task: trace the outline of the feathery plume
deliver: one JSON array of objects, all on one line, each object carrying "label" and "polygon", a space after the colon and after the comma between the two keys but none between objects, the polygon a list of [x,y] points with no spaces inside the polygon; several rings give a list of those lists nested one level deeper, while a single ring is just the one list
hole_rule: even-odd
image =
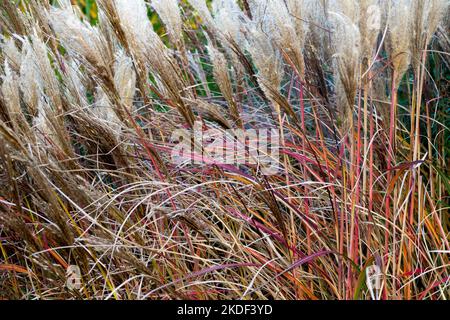
[{"label": "feathery plume", "polygon": [[449,14],[450,2],[447,0],[431,0],[429,4],[428,14],[427,21],[427,38],[430,40],[433,35],[436,31],[441,21],[445,19],[448,23],[449,18]]},{"label": "feathery plume", "polygon": [[32,143],[35,139],[34,136],[27,120],[23,112],[21,107],[20,94],[20,88],[19,79],[15,72],[11,69],[9,65],[8,60],[5,60],[4,70],[6,74],[2,77],[3,79],[3,83],[1,87],[1,92],[3,99],[4,104],[8,113],[8,115],[12,123],[12,127],[18,132],[23,133]]},{"label": "feathery plume", "polygon": [[289,12],[290,18],[295,27],[296,34],[300,39],[303,42],[307,32],[307,25],[304,20],[308,9],[307,8],[308,3],[304,0],[286,0],[286,5]]},{"label": "feathery plume", "polygon": [[[300,75],[304,76],[304,59],[302,50],[304,46],[304,32],[301,20],[301,1],[289,1],[290,7],[286,7],[286,5],[275,0],[268,0],[260,2],[266,6],[264,17],[271,17],[273,28],[271,28],[266,32],[274,31],[269,33],[279,49],[286,54],[289,59],[296,68]],[[300,15],[300,17],[294,16],[289,10],[295,10],[295,15]]]},{"label": "feathery plume", "polygon": [[250,53],[253,61],[258,71],[258,81],[267,97],[272,97],[271,91],[280,89],[281,83],[283,76],[283,65],[280,53],[274,46],[266,34],[255,24],[249,27],[247,49]]},{"label": "feathery plume", "polygon": [[331,30],[329,18],[329,12],[328,1],[324,2],[315,0],[304,0],[304,4],[303,6],[304,10],[303,19],[306,21],[307,29],[306,39],[308,40],[308,45],[311,51],[318,57],[322,59],[325,63],[332,60],[332,48]]},{"label": "feathery plume", "polygon": [[182,43],[182,27],[183,25],[177,0],[152,0],[151,4],[153,8],[158,14],[161,19],[165,25],[170,39],[172,43],[176,47],[180,47]]},{"label": "feathery plume", "polygon": [[4,70],[5,74],[2,76],[3,82],[1,88],[3,99],[8,111],[9,116],[15,125],[18,126],[22,117],[22,113],[20,105],[20,101],[19,86],[17,75],[12,71],[10,66],[8,60],[5,60],[4,66]]},{"label": "feathery plume", "polygon": [[447,10],[449,4],[449,0],[416,0],[411,4],[413,5],[412,28],[413,32],[409,32],[411,39],[412,62],[416,69],[420,64],[422,51],[426,49],[439,24]]},{"label": "feathery plume", "polygon": [[115,65],[115,73],[114,80],[116,88],[123,103],[128,107],[132,107],[136,88],[136,74],[133,67],[133,63],[131,58],[126,55],[123,51],[119,51]]},{"label": "feathery plume", "polygon": [[23,99],[31,115],[36,116],[37,114],[37,108],[39,101],[40,97],[43,93],[43,89],[42,80],[40,73],[35,61],[36,61],[35,56],[33,50],[29,41],[25,41],[23,47],[22,59],[22,63],[20,69],[20,73],[19,84],[21,91],[23,95]]},{"label": "feathery plume", "polygon": [[403,76],[408,69],[411,58],[411,43],[410,45],[411,36],[410,38],[412,18],[411,9],[411,0],[391,0],[389,4],[389,11],[387,21],[389,31],[386,39],[387,43],[386,48],[393,65],[394,75],[393,82],[397,89]]},{"label": "feathery plume", "polygon": [[53,57],[52,56],[46,45],[37,34],[36,31],[31,37],[31,42],[32,50],[34,61],[39,71],[40,77],[42,80],[43,89],[45,89],[45,95],[51,99],[52,105],[58,112],[58,113],[62,113],[62,107],[59,84],[57,79],[53,68],[50,63],[49,56]]},{"label": "feathery plume", "polygon": [[335,0],[337,1],[332,1],[330,4],[330,10],[332,11],[336,11],[340,12],[346,16],[351,22],[357,25],[359,22],[359,17],[360,19],[359,12],[359,5],[358,1],[350,0]]},{"label": "feathery plume", "polygon": [[170,99],[189,124],[193,125],[195,119],[191,109],[185,106],[181,94],[187,95],[189,97],[192,95],[191,90],[185,90],[188,86],[185,82],[183,74],[179,66],[159,37],[153,30],[153,28],[148,18],[145,3],[141,0],[132,1],[122,0],[116,0],[116,4],[119,17],[127,37],[132,40],[131,45],[139,54],[139,60],[148,62],[152,71],[155,73],[154,78],[159,77],[162,84],[168,92]]},{"label": "feathery plume", "polygon": [[353,114],[353,108],[357,91],[360,59],[361,53],[359,28],[352,19],[343,14],[337,13],[332,13],[335,18],[334,45],[335,54],[334,58],[337,100],[339,110],[341,114],[341,127],[344,131],[348,130],[352,120]]},{"label": "feathery plume", "polygon": [[47,113],[51,113],[51,109],[46,102],[42,99],[38,100],[37,113],[32,122],[33,126],[32,128],[36,135],[38,144],[45,146],[49,145],[48,140],[49,139],[59,145],[57,139],[54,139],[57,137],[54,133],[50,124],[50,122],[47,117]]},{"label": "feathery plume", "polygon": [[210,28],[214,28],[214,20],[209,10],[205,0],[188,0],[188,1],[191,5],[198,13],[200,17],[209,29]]},{"label": "feathery plume", "polygon": [[2,35],[0,35],[0,39],[3,39],[0,45],[0,49],[1,49],[4,56],[9,60],[9,64],[16,70],[20,70],[19,69],[21,65],[21,60],[22,56],[21,53],[17,47],[14,38],[9,38],[5,39]]},{"label": "feathery plume", "polygon": [[94,66],[100,66],[106,69],[107,61],[111,61],[111,55],[104,56],[109,52],[108,47],[98,29],[81,21],[70,8],[62,9],[52,8],[49,14],[50,23],[53,28],[67,50],[68,50],[75,56],[80,55]]},{"label": "feathery plume", "polygon": [[52,149],[53,144],[60,150],[71,150],[67,143],[68,136],[66,131],[64,130],[59,117],[57,117],[54,111],[44,98],[41,97],[38,102],[37,109],[37,114],[32,120],[32,130],[36,138],[37,145],[45,148]]},{"label": "feathery plume", "polygon": [[247,20],[244,14],[235,1],[236,0],[214,0],[212,4],[212,9],[214,20],[215,25],[217,30],[221,32],[225,38],[230,38],[237,44],[241,47],[245,45],[245,38],[242,31],[243,27]]},{"label": "feathery plume", "polygon": [[65,80],[66,90],[66,96],[68,96],[72,99],[72,103],[82,108],[87,105],[86,92],[86,88],[84,82],[85,81],[82,73],[80,70],[80,63],[73,59],[66,59],[65,62],[66,69],[63,75]]},{"label": "feathery plume", "polygon": [[228,64],[224,54],[217,49],[210,43],[207,48],[211,61],[213,65],[213,74],[215,79],[218,84],[221,91],[228,103],[230,107],[232,117],[235,122],[241,125],[241,123],[238,108],[233,96],[233,90],[231,80],[229,76]]},{"label": "feathery plume", "polygon": [[109,99],[107,94],[105,92],[101,87],[97,87],[95,94],[95,102],[92,109],[92,113],[101,121],[110,128],[113,133],[115,134],[116,138],[120,138],[121,129],[123,126],[123,124],[117,115]]},{"label": "feathery plume", "polygon": [[381,25],[381,11],[377,0],[361,0],[359,3],[359,25],[361,44],[361,58],[367,61],[372,57],[375,48],[374,48],[380,31]]},{"label": "feathery plume", "polygon": [[154,31],[147,14],[147,8],[143,0],[130,1],[128,0],[115,0],[115,4],[121,25],[130,44],[140,54],[145,57],[147,49],[153,47],[160,48],[160,39]]}]

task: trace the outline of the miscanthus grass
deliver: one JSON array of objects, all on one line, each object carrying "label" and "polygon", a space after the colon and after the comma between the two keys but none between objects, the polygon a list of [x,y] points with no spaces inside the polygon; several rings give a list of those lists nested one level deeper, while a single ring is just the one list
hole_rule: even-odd
[{"label": "miscanthus grass", "polygon": [[[445,0],[367,0],[363,1],[261,0],[97,0],[92,20],[72,1],[5,0],[0,2],[0,299],[449,299],[449,203],[450,181],[449,171],[449,2]],[[174,163],[171,153],[176,146],[171,134],[181,128],[230,132],[266,128],[279,131],[281,140],[276,173],[265,174],[258,163],[232,165],[218,162],[211,164]],[[67,270],[72,266],[80,267],[80,287],[67,286]],[[367,285],[366,270],[376,267],[380,272],[379,286]]]}]

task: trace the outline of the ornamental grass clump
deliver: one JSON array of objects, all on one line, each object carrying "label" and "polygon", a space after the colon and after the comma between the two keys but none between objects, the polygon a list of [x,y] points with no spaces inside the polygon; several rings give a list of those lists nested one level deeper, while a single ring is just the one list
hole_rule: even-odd
[{"label": "ornamental grass clump", "polygon": [[[448,0],[367,0],[363,1],[261,0],[97,0],[92,12],[69,1],[7,1],[0,1],[0,298],[7,299],[438,299],[449,299],[449,184],[449,78]],[[69,283],[69,270],[79,270],[77,284]],[[375,269],[378,282],[365,277]]]}]

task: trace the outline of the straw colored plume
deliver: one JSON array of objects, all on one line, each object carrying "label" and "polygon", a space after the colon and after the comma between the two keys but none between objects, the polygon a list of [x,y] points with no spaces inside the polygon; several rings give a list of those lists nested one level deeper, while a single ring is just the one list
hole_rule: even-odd
[{"label": "straw colored plume", "polygon": [[95,101],[94,105],[92,109],[92,113],[105,125],[109,127],[109,128],[116,135],[116,139],[120,137],[121,128],[123,127],[123,124],[118,117],[106,93],[101,87],[97,87],[95,94]]},{"label": "straw colored plume", "polygon": [[330,10],[335,10],[334,6],[335,7],[347,17],[351,21],[356,24],[358,24],[360,19],[360,13],[359,6],[360,8],[360,3],[359,1],[347,0],[337,0],[335,1],[329,1],[331,2],[330,6]]},{"label": "straw colored plume", "polygon": [[154,9],[158,14],[165,25],[170,39],[173,44],[178,47],[182,45],[182,30],[183,24],[178,4],[178,0],[152,0],[151,4]]},{"label": "straw colored plume", "polygon": [[37,107],[40,98],[43,94],[43,82],[37,65],[36,64],[36,58],[32,47],[28,40],[23,44],[22,63],[20,69],[20,88],[22,92],[24,101],[29,111],[29,114],[35,116],[37,115]]},{"label": "straw colored plume", "polygon": [[75,14],[71,8],[59,9],[53,8],[49,15],[49,20],[56,33],[62,42],[66,49],[70,51],[74,56],[79,55],[95,66],[100,66],[107,69],[106,61],[108,61],[111,57],[106,54],[110,51],[109,50],[104,38],[97,28],[91,26],[81,21]]},{"label": "straw colored plume", "polygon": [[325,61],[332,61],[332,46],[331,32],[329,17],[329,1],[304,0],[303,9],[304,7],[303,17],[304,23],[307,27],[306,39],[308,40],[311,51],[315,53],[317,56]]},{"label": "straw colored plume", "polygon": [[191,97],[193,91],[185,89],[188,87],[183,75],[182,68],[154,30],[150,21],[147,17],[147,7],[143,0],[130,1],[122,0],[116,0],[116,6],[121,25],[129,42],[129,44],[135,53],[141,65],[146,65],[153,74],[154,78],[158,78],[160,86],[158,91],[164,91],[168,93],[169,99],[191,126],[194,122],[194,116],[191,110],[184,105],[183,100],[183,96]]},{"label": "straw colored plume", "polygon": [[224,36],[231,39],[240,46],[243,46],[245,43],[245,39],[242,31],[247,20],[239,6],[237,4],[235,0],[214,0],[212,3],[212,9],[214,20],[215,25],[218,31]]},{"label": "straw colored plume", "polygon": [[440,22],[444,16],[450,3],[448,0],[414,0],[412,3],[412,15],[411,19],[412,27],[412,32],[409,33],[412,53],[412,62],[416,69],[420,64],[423,52],[427,47]]},{"label": "straw colored plume", "polygon": [[381,28],[381,10],[378,0],[360,0],[359,3],[359,22],[358,24],[360,32],[361,46],[361,58],[366,60],[362,62],[364,62],[366,66],[370,63],[370,59],[372,58],[375,51],[376,42]]},{"label": "straw colored plume", "polygon": [[[304,31],[301,19],[301,14],[303,10],[300,1],[289,1],[288,6],[275,0],[264,0],[253,3],[251,7],[253,19],[261,25],[263,31],[287,57],[290,63],[294,65],[300,75],[304,75],[304,60],[302,50],[304,46]],[[290,11],[295,9],[295,13]]]},{"label": "straw colored plume", "polygon": [[134,70],[132,59],[126,55],[123,51],[120,51],[116,59],[115,68],[115,74],[114,79],[115,85],[123,104],[129,108],[133,107],[133,103],[136,89],[136,74]]},{"label": "straw colored plume", "polygon": [[2,42],[0,43],[0,47],[2,51],[4,56],[7,57],[10,62],[11,65],[17,70],[20,68],[21,64],[21,58],[22,58],[21,54],[16,45],[16,42],[14,38],[9,38],[5,39],[4,37],[0,35],[0,39],[2,39]]},{"label": "straw colored plume", "polygon": [[64,75],[66,82],[66,88],[65,93],[67,98],[71,105],[81,108],[85,107],[88,104],[87,99],[87,95],[86,82],[85,76],[82,72],[81,64],[77,61],[73,59],[68,59],[66,71]]},{"label": "straw colored plume", "polygon": [[54,128],[59,126],[55,121],[55,117],[53,112],[51,108],[45,100],[39,100],[37,107],[37,115],[33,118],[32,123],[32,128],[37,138],[37,142],[42,148],[47,149],[51,149],[54,145],[60,150],[64,150],[64,142],[60,140],[65,137],[60,135]]},{"label": "straw colored plume", "polygon": [[240,117],[238,109],[233,93],[233,89],[231,80],[229,74],[228,63],[224,54],[217,49],[211,44],[207,46],[207,47],[210,58],[213,65],[213,74],[215,79],[218,84],[220,89],[228,104],[230,108],[231,115],[233,119],[237,124],[241,125]]},{"label": "straw colored plume", "polygon": [[210,12],[205,0],[188,0],[192,7],[196,10],[203,22],[208,28],[213,29],[214,29],[215,26],[213,18]]},{"label": "straw colored plume", "polygon": [[375,44],[381,28],[381,15],[380,0],[363,0],[359,1],[345,0],[331,1],[330,11],[333,12],[339,13],[345,16],[347,20],[357,26],[360,34],[360,43],[361,59],[370,59],[375,48]]},{"label": "straw colored plume", "polygon": [[[334,48],[335,52],[334,56],[337,98],[336,96],[337,107],[341,115],[341,127],[344,133],[351,127],[353,112],[357,90],[359,83],[359,79],[361,52],[361,38],[355,14],[355,10],[346,8],[347,12],[337,12],[332,14],[335,18],[334,43]],[[347,16],[348,13],[351,17]]]},{"label": "straw colored plume", "polygon": [[391,0],[388,2],[389,8],[387,22],[389,31],[387,35],[387,46],[386,44],[387,51],[392,62],[394,73],[394,79],[393,79],[395,87],[398,87],[403,76],[408,69],[411,59],[411,36],[412,12],[411,7],[412,3],[411,0]]},{"label": "straw colored plume", "polygon": [[262,29],[262,21],[259,21],[248,28],[248,45],[247,49],[250,53],[258,71],[258,81],[260,82],[262,89],[269,98],[271,95],[270,91],[274,90],[278,91],[281,85],[284,73],[283,68],[283,64],[280,52],[274,47],[272,42],[267,35]]},{"label": "straw colored plume", "polygon": [[290,19],[294,25],[296,35],[298,36],[301,43],[300,47],[303,47],[303,41],[306,36],[308,28],[308,21],[304,18],[308,16],[307,15],[310,9],[309,7],[310,5],[307,0],[286,0],[286,5],[289,13]]},{"label": "straw colored plume", "polygon": [[143,0],[130,1],[126,0],[115,0],[115,5],[120,22],[126,36],[127,40],[136,53],[145,57],[147,53],[147,48],[155,47],[159,46],[160,39],[154,31],[150,21],[147,16],[147,6]]},{"label": "straw colored plume", "polygon": [[9,117],[12,122],[17,130],[19,130],[21,122],[24,120],[22,112],[20,105],[19,84],[17,74],[13,71],[12,71],[8,61],[5,60],[3,81],[1,88],[2,95],[6,108]]},{"label": "straw colored plume", "polygon": [[39,36],[36,31],[30,36],[33,50],[34,64],[36,64],[39,73],[42,80],[42,86],[45,91],[45,96],[49,98],[53,108],[59,113],[63,112],[62,102],[61,97],[60,86],[56,77],[55,76],[55,70],[51,64],[50,59],[55,60],[56,59],[51,51],[49,51],[47,46]]}]

